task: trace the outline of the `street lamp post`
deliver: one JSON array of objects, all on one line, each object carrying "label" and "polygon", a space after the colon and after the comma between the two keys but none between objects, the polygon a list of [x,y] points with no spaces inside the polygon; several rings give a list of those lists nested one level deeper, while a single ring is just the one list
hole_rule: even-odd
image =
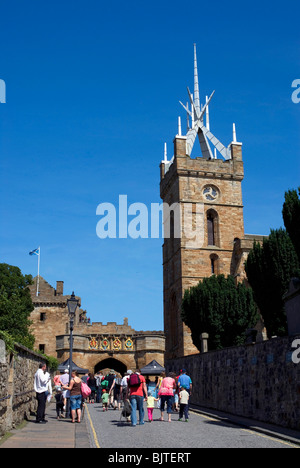
[{"label": "street lamp post", "polygon": [[69,366],[69,382],[70,384],[72,373],[72,368],[73,340],[73,335],[74,323],[75,315],[78,304],[79,301],[77,300],[73,291],[72,295],[71,296],[67,301],[68,310],[69,314],[70,326],[70,354],[69,361],[70,359]]}]

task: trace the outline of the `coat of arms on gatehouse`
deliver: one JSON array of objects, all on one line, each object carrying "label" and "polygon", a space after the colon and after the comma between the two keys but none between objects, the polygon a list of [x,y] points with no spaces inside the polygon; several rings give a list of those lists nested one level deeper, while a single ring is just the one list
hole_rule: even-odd
[{"label": "coat of arms on gatehouse", "polygon": [[96,338],[92,338],[89,342],[89,349],[98,349],[98,340],[97,342]]},{"label": "coat of arms on gatehouse", "polygon": [[128,350],[132,350],[133,348],[133,342],[131,338],[128,338],[125,342],[125,348]]},{"label": "coat of arms on gatehouse", "polygon": [[119,338],[115,338],[113,341],[113,349],[114,351],[118,351],[121,350],[122,346],[122,343],[120,339]]},{"label": "coat of arms on gatehouse", "polygon": [[132,338],[128,337],[119,337],[113,336],[115,337],[89,337],[89,350],[111,351],[110,350],[115,352],[123,350],[129,351],[133,351],[134,347],[134,342]]},{"label": "coat of arms on gatehouse", "polygon": [[99,349],[105,351],[109,350],[110,348],[110,344],[109,340],[105,338],[100,341],[100,344]]}]

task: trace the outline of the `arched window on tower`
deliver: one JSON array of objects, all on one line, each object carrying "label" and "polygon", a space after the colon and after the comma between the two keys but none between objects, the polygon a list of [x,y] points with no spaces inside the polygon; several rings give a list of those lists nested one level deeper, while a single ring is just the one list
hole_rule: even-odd
[{"label": "arched window on tower", "polygon": [[207,245],[210,246],[219,246],[219,238],[218,225],[219,225],[217,212],[214,210],[209,210],[207,213]]},{"label": "arched window on tower", "polygon": [[219,258],[216,254],[212,254],[211,256],[210,254],[211,273],[213,275],[218,275],[219,273]]},{"label": "arched window on tower", "polygon": [[170,239],[172,239],[173,240],[175,236],[174,233],[175,233],[174,222],[174,213],[173,209],[170,213]]},{"label": "arched window on tower", "polygon": [[169,230],[170,228],[169,241],[169,257],[172,257],[174,253],[174,211],[170,211],[170,225]]},{"label": "arched window on tower", "polygon": [[214,226],[214,219],[212,215],[210,213],[207,217],[207,227],[208,241],[208,245],[215,245],[215,241]]},{"label": "arched window on tower", "polygon": [[170,323],[169,321],[170,326],[169,329],[170,337],[169,342],[172,348],[176,347],[177,344],[178,346],[178,316],[179,312],[178,311],[178,307],[175,293],[173,293],[171,297],[170,304],[170,313],[169,317]]}]

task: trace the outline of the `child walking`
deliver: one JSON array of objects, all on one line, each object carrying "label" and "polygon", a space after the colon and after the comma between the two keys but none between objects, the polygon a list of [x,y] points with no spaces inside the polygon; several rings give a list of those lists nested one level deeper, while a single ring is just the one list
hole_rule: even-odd
[{"label": "child walking", "polygon": [[103,389],[102,397],[103,411],[107,411],[108,410],[108,406],[109,394],[106,390],[107,389]]},{"label": "child walking", "polygon": [[153,421],[153,412],[155,404],[155,401],[158,401],[158,398],[153,397],[152,395],[153,394],[149,392],[148,395],[147,403],[148,417],[148,421],[151,422]]},{"label": "child walking", "polygon": [[179,413],[179,421],[182,421],[183,419],[183,414],[185,417],[185,421],[188,422],[189,415],[188,412],[188,408],[189,408],[188,404],[189,400],[189,394],[186,389],[186,387],[182,386],[179,395],[179,400],[180,404]]},{"label": "child walking", "polygon": [[57,419],[64,418],[64,400],[62,390],[60,387],[59,390],[58,388],[55,395],[56,405]]}]

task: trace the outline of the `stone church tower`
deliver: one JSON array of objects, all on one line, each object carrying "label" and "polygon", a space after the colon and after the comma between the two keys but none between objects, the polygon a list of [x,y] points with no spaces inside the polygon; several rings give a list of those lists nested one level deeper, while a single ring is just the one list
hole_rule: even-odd
[{"label": "stone church tower", "polygon": [[[242,143],[237,143],[234,125],[232,143],[226,148],[210,131],[208,106],[214,92],[203,107],[200,103],[196,51],[195,46],[194,63],[194,96],[189,92],[191,107],[184,106],[188,116],[188,132],[184,137],[181,133],[181,123],[179,118],[179,129],[174,141],[174,156],[169,163],[166,155],[160,166],[161,172],[160,194],[164,204],[164,226],[163,265],[164,297],[164,323],[166,338],[166,359],[192,354],[199,352],[192,342],[190,331],[181,320],[181,304],[184,291],[197,284],[204,278],[214,274],[230,274],[242,281],[245,277],[243,265],[255,237],[244,235],[244,224],[242,194],[242,183],[244,176],[242,153]],[[202,157],[190,158],[196,138],[199,138]],[[193,231],[196,235],[194,242],[189,242],[186,233],[186,219],[190,221]],[[190,212],[190,217],[184,218],[184,211]]]}]

